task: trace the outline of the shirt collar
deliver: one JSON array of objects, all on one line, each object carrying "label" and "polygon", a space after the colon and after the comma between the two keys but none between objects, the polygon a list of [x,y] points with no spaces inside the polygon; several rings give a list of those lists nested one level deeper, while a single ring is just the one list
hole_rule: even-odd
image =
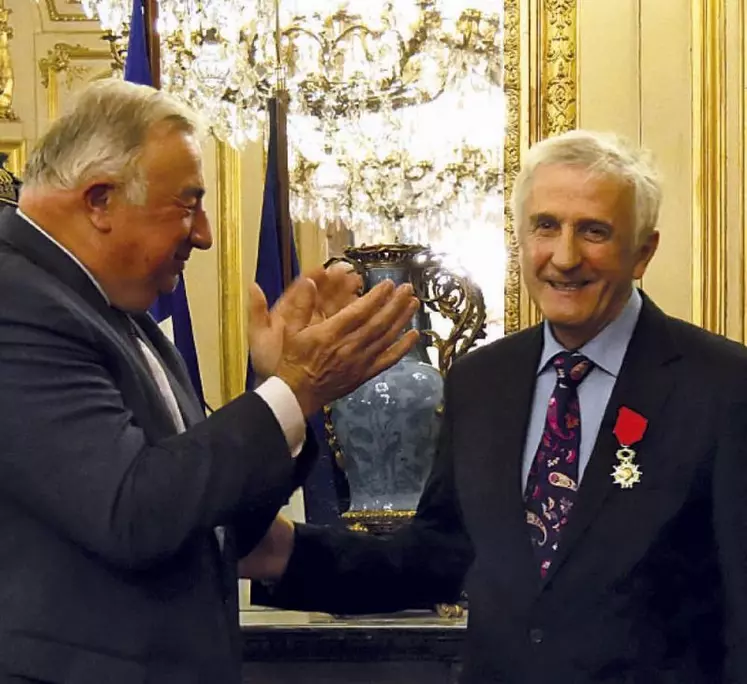
[{"label": "shirt collar", "polygon": [[87,276],[102,296],[108,305],[111,305],[110,300],[90,271],[85,267],[77,257],[25,214],[24,214],[20,208],[16,208],[16,214],[24,220],[45,237],[70,258]]},{"label": "shirt collar", "polygon": [[[642,299],[640,293],[634,288],[628,301],[619,316],[582,347],[578,351],[591,360],[595,365],[609,374],[616,377],[620,370],[629,343],[638,320],[642,305]],[[541,374],[547,367],[551,359],[558,353],[566,350],[554,337],[549,322],[545,320],[543,328],[543,350],[539,362],[537,374]]]}]

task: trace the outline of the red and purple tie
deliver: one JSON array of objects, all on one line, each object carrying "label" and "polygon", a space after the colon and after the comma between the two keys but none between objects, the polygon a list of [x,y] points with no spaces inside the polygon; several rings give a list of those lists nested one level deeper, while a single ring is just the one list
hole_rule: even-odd
[{"label": "red and purple tie", "polygon": [[531,540],[540,568],[541,578],[546,576],[558,548],[562,530],[566,526],[577,497],[579,474],[578,464],[581,432],[580,413],[577,388],[593,367],[593,363],[579,352],[561,352],[554,356],[551,362],[557,373],[557,381],[549,401],[543,434],[528,476],[525,495],[526,520],[530,530]]}]

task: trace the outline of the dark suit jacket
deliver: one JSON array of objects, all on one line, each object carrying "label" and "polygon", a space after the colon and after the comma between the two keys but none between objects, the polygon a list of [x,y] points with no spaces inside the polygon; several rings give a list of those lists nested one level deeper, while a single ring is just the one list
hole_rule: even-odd
[{"label": "dark suit jacket", "polygon": [[[454,599],[466,571],[469,613],[463,681],[521,684],[646,683],[709,684],[747,681],[747,351],[742,347],[663,314],[646,298],[579,491],[579,498],[548,578],[541,583],[526,528],[520,480],[522,454],[542,340],[541,327],[529,329],[470,353],[455,365],[447,379],[444,424],[435,466],[413,525],[388,540],[301,526],[288,570],[272,597],[276,604],[345,613],[384,611]],[[619,446],[612,429],[621,405],[648,418],[648,430],[637,448],[643,481],[626,491],[613,484],[611,475]]]},{"label": "dark suit jacket", "polygon": [[[303,467],[292,460],[283,433],[269,407],[253,393],[243,395],[205,420],[191,387],[181,358],[148,315],[134,317],[153,349],[162,360],[189,430],[178,435],[138,347],[129,339],[122,314],[108,306],[88,277],[70,258],[18,216],[5,212],[0,219],[0,682],[13,675],[66,684],[177,684],[238,682],[240,663],[235,564],[236,553],[245,553],[256,542],[303,475]],[[227,525],[225,550],[222,554],[212,528]]]}]

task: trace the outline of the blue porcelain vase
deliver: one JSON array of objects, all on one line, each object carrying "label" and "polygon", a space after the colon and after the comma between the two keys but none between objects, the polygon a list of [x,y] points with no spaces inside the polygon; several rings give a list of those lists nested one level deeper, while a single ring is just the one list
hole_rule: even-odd
[{"label": "blue porcelain vase", "polygon": [[[439,415],[443,397],[443,382],[441,374],[428,360],[424,335],[421,342],[400,361],[329,407],[328,416],[350,488],[350,507],[344,517],[355,526],[375,531],[387,531],[412,514],[416,508],[433,461],[439,427]],[[382,280],[388,278],[399,284],[411,281],[418,262],[417,257],[425,248],[414,246],[401,246],[397,249],[366,252],[366,248],[350,248],[345,255],[363,276],[365,289],[369,289]],[[409,325],[420,330],[429,329],[428,316],[422,305]]]}]

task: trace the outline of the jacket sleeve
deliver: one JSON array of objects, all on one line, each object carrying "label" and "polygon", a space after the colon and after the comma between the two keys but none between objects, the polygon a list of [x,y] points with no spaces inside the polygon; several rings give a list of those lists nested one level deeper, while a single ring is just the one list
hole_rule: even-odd
[{"label": "jacket sleeve", "polygon": [[464,528],[455,490],[453,460],[450,435],[449,384],[447,380],[445,413],[433,468],[414,518],[410,524],[391,536],[377,537],[366,533],[304,525],[297,526],[294,550],[284,577],[263,598],[265,602],[278,607],[346,614],[395,611],[409,608],[430,607],[439,602],[453,602],[457,600],[473,556],[472,547]]},{"label": "jacket sleeve", "polygon": [[[268,505],[262,510],[245,515],[237,516],[232,523],[236,537],[236,554],[239,559],[248,554],[262,538],[276,517],[279,506],[275,505]],[[302,486],[317,460],[318,454],[318,446],[312,428],[307,424],[305,441],[302,449],[295,460],[292,478],[292,484],[285,499],[281,502],[281,506],[287,504],[293,490]]]},{"label": "jacket sleeve", "polygon": [[18,287],[4,277],[6,284],[0,318],[0,496],[39,518],[63,536],[117,567],[140,568],[171,556],[193,535],[239,519],[257,522],[253,534],[260,536],[279,508],[287,501],[296,483],[296,468],[282,432],[270,408],[254,393],[244,394],[186,432],[151,443],[120,392],[121,375],[97,339],[95,326],[50,296],[41,296],[34,288]]},{"label": "jacket sleeve", "polygon": [[724,682],[740,684],[747,680],[747,577],[747,496],[747,405],[747,398],[727,409],[719,434],[719,440],[716,452],[713,482],[713,516],[722,582],[724,613],[724,638],[726,653]]}]

